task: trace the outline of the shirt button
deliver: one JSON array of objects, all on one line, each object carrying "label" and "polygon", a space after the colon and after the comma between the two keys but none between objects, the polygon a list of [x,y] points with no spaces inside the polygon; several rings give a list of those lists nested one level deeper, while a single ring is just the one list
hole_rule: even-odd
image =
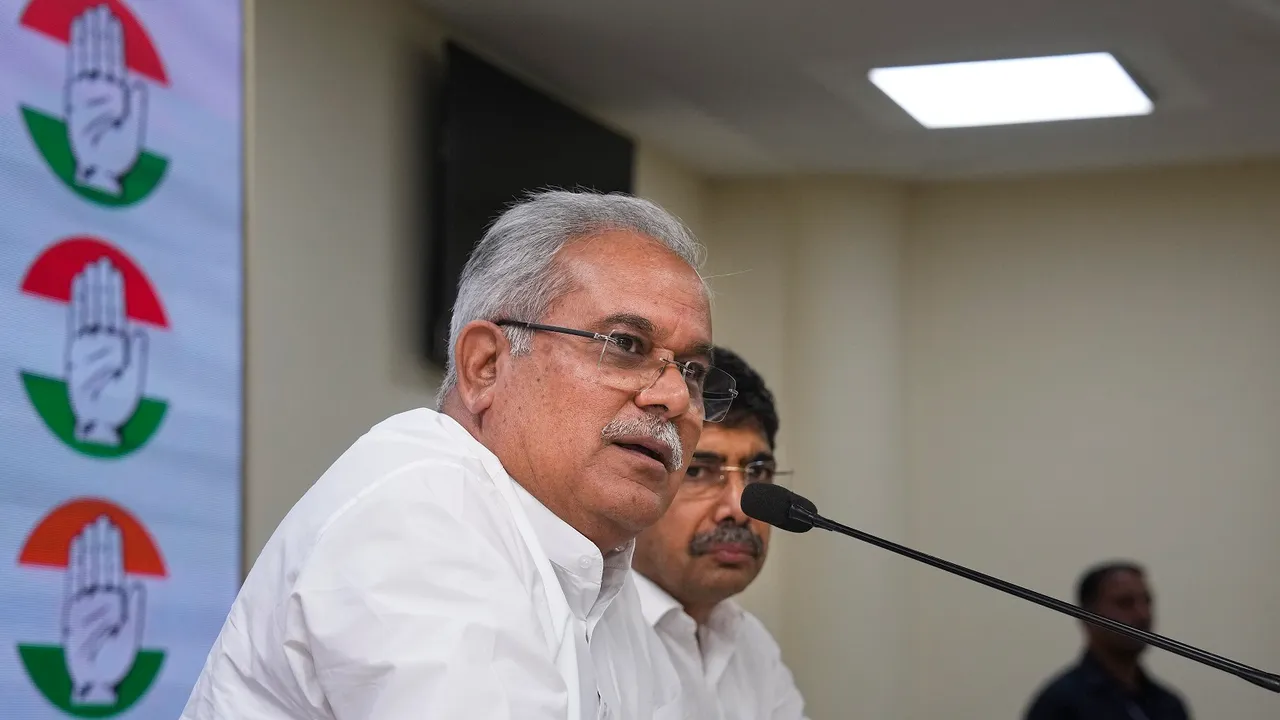
[{"label": "shirt button", "polygon": [[588,556],[582,556],[579,562],[580,566],[583,570],[590,568],[592,564],[592,559]]}]

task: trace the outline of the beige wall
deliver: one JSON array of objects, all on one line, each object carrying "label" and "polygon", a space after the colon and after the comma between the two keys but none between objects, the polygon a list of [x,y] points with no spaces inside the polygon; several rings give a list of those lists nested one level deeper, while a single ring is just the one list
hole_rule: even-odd
[{"label": "beige wall", "polygon": [[[905,530],[901,472],[899,279],[906,196],[893,184],[854,181],[766,182],[713,183],[706,215],[712,281],[717,292],[716,341],[740,351],[765,377],[778,397],[782,419],[779,458],[798,473],[790,483],[823,507],[847,509],[845,519],[881,533],[900,536]],[[901,715],[900,694],[906,639],[901,613],[904,570],[879,553],[813,536],[777,533],[765,571],[744,599],[778,637],[815,718],[847,717],[894,718]]]},{"label": "beige wall", "polygon": [[[915,194],[906,255],[907,456],[912,543],[1061,598],[1071,596],[1076,575],[1087,563],[1128,555],[1148,564],[1157,595],[1158,631],[1263,668],[1280,666],[1280,560],[1280,522],[1280,373],[1280,166],[1189,170],[929,188]],[[1074,655],[1080,637],[1074,621],[928,569],[912,573],[907,611],[914,632],[910,667],[917,717],[1013,717],[1028,689]],[[1274,719],[1277,698],[1236,679],[1157,650],[1150,657],[1154,670],[1186,692],[1198,717]]]},{"label": "beige wall", "polygon": [[[710,183],[705,237],[716,269],[742,273],[721,279],[717,340],[741,346],[781,392],[784,456],[799,472],[793,483],[830,515],[871,532],[1067,599],[1084,565],[1121,554],[1149,563],[1159,600],[1160,630],[1261,667],[1280,666],[1280,582],[1277,578],[1280,438],[1280,208],[1280,166],[1186,170],[1032,181],[911,187],[842,180]],[[779,538],[764,588],[755,588],[816,718],[1015,718],[1035,686],[1079,651],[1075,621],[850,540],[813,533]],[[1274,718],[1274,698],[1244,682],[1155,651],[1151,667],[1186,692],[1198,717]]]},{"label": "beige wall", "polygon": [[[675,159],[642,148],[637,167],[637,190],[679,213],[709,244],[717,340],[742,352],[775,386],[783,413],[780,454],[798,472],[794,484],[831,516],[1065,598],[1081,565],[1110,554],[1130,554],[1150,563],[1160,597],[1162,630],[1257,665],[1280,667],[1280,586],[1274,557],[1280,530],[1272,515],[1280,505],[1280,333],[1280,216],[1280,168],[1242,168],[923,188],[843,180],[708,182],[685,171]],[[442,30],[408,0],[260,0],[253,4],[249,150],[247,556],[251,560],[291,504],[359,433],[391,412],[430,403],[439,374],[421,365],[416,350],[421,187],[416,172],[420,57],[437,54]],[[1073,622],[854,542],[813,533],[777,538],[770,565],[745,600],[777,634],[817,718],[1012,718],[1035,683],[1076,651]],[[1274,718],[1274,699],[1239,681],[1156,652],[1152,666],[1187,692],[1199,717]]]},{"label": "beige wall", "polygon": [[386,0],[358,4],[342,0],[259,0],[253,3],[250,68],[247,279],[247,369],[246,556],[250,563],[288,509],[349,443],[371,424],[394,412],[430,402],[439,376],[416,363],[414,340],[418,234],[414,211],[418,198],[413,147],[414,50],[433,51],[439,31],[406,1]]}]

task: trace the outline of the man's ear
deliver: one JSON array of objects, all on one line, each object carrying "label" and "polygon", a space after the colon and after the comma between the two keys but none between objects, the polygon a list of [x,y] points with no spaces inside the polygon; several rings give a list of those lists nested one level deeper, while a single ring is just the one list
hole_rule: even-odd
[{"label": "man's ear", "polygon": [[481,415],[492,403],[498,376],[498,366],[501,359],[510,353],[510,344],[505,334],[499,326],[487,321],[474,321],[464,326],[459,335],[455,347],[455,364],[458,377],[457,392],[460,400],[472,415]]}]

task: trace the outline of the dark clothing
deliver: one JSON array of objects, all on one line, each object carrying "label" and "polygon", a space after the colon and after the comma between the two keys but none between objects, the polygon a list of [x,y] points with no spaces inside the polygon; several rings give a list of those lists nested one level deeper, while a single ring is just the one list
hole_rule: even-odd
[{"label": "dark clothing", "polygon": [[1057,676],[1042,689],[1032,702],[1025,715],[1025,720],[1190,720],[1191,716],[1185,704],[1175,692],[1156,682],[1140,670],[1139,690],[1135,693],[1127,688],[1105,670],[1090,654],[1086,653],[1076,665]]}]

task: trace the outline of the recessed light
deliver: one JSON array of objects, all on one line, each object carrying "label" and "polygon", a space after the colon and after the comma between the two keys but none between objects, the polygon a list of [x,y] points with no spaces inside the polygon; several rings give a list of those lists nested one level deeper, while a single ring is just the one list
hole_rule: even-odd
[{"label": "recessed light", "polygon": [[915,119],[927,128],[953,128],[1143,115],[1152,113],[1154,104],[1110,53],[1094,53],[871,69],[869,79]]}]

